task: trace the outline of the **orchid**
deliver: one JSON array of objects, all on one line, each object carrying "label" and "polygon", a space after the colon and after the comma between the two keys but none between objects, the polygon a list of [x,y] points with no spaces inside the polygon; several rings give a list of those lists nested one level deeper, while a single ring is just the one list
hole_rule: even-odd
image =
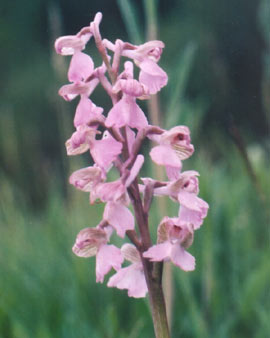
[{"label": "orchid", "polygon": [[[99,27],[102,17],[102,13],[97,13],[93,21],[75,35],[65,36],[56,40],[55,45],[56,52],[61,55],[71,55],[68,77],[70,83],[60,88],[59,95],[68,101],[79,98],[73,122],[75,130],[66,143],[67,154],[73,156],[88,152],[91,157],[91,165],[77,170],[71,174],[69,181],[74,187],[90,194],[89,202],[94,205],[97,201],[105,203],[104,211],[100,223],[94,227],[88,227],[80,231],[73,247],[73,252],[80,257],[96,257],[96,281],[101,283],[112,268],[117,272],[108,279],[107,286],[127,290],[130,297],[139,298],[149,295],[156,337],[169,337],[164,298],[162,288],[162,261],[170,261],[184,271],[191,271],[195,269],[195,259],[187,250],[193,242],[194,231],[200,228],[208,210],[208,204],[198,196],[199,192],[198,172],[191,170],[182,172],[182,162],[190,157],[194,151],[194,147],[191,143],[189,128],[185,126],[176,126],[167,131],[150,124],[140,105],[140,100],[147,100],[167,84],[168,78],[166,73],[158,64],[165,44],[160,41],[150,41],[138,46],[118,39],[113,43],[101,37]],[[155,196],[166,196],[179,205],[178,216],[171,218],[164,216],[157,228],[157,243],[153,245],[148,225],[151,202]],[[141,152],[143,143],[147,138],[156,143],[150,152],[150,157],[154,163],[165,168],[169,181],[159,181],[150,177],[140,178],[140,172],[145,160]],[[112,102],[112,106],[107,113],[92,101],[90,96],[98,85],[102,86]],[[91,57],[84,52],[87,43],[94,41],[102,59],[102,64],[96,68]],[[121,249],[112,244],[108,244],[113,232],[124,241]],[[113,167],[118,171],[119,177],[110,182],[110,172]],[[134,78],[134,65],[140,68],[138,78]],[[132,263],[127,266],[122,266],[125,259]],[[124,62],[121,71],[122,57],[129,59]]]}]

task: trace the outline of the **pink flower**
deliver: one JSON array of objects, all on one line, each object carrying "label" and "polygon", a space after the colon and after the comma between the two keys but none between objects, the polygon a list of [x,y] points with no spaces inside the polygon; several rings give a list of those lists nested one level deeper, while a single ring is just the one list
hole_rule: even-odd
[{"label": "pink flower", "polygon": [[186,191],[181,191],[178,195],[178,200],[180,204],[179,215],[178,213],[179,219],[180,219],[184,222],[188,222],[192,224],[193,224],[195,230],[199,228],[202,224],[203,223],[203,219],[207,216],[208,209],[209,207],[208,203],[203,200],[197,196],[193,193]]},{"label": "pink flower", "polygon": [[84,27],[75,35],[64,36],[59,38],[55,41],[55,49],[58,54],[63,55],[74,55],[76,52],[84,50],[87,43],[89,41],[93,34],[95,29],[98,29],[100,23],[102,18],[102,15],[99,11],[95,16],[94,20],[90,24],[89,26]]},{"label": "pink flower", "polygon": [[125,51],[128,55],[134,59],[135,63],[139,66],[141,70],[139,76],[139,81],[148,87],[150,94],[155,94],[163,87],[167,84],[168,78],[167,74],[157,65],[158,60],[159,61],[162,51],[164,47],[164,43],[160,41],[150,41],[142,45],[136,47],[134,51],[128,51],[130,50]]},{"label": "pink flower", "polygon": [[136,102],[136,97],[145,97],[148,93],[148,89],[144,85],[140,84],[136,79],[131,78],[129,79],[119,79],[113,88],[113,92],[117,93],[122,90],[123,95],[121,99],[117,102],[109,112],[105,123],[106,127],[115,127],[120,128],[126,126],[140,130],[148,125],[148,122],[143,112]]},{"label": "pink flower", "polygon": [[132,128],[135,128],[139,130],[147,126],[148,124],[147,120],[143,112],[140,107],[136,103],[135,97],[123,94],[123,96],[121,100],[117,102],[109,112],[105,124],[107,128],[114,127],[120,128],[124,126],[128,126]]},{"label": "pink flower", "polygon": [[59,38],[55,41],[55,49],[58,54],[63,55],[73,55],[74,53],[85,49],[85,46],[87,42],[88,42],[92,35],[90,29],[90,27],[85,27],[80,30],[80,32],[75,35],[64,36]]},{"label": "pink flower", "polygon": [[158,240],[159,244],[150,247],[147,251],[143,253],[143,256],[150,259],[150,261],[170,261],[185,271],[191,271],[195,269],[195,258],[184,249],[188,247],[192,244],[193,240],[193,230],[192,226],[188,223],[183,223],[178,219],[174,218],[164,217],[159,226],[158,231]]},{"label": "pink flower", "polygon": [[194,148],[192,144],[190,144],[190,136],[189,129],[185,126],[178,126],[166,131],[160,135],[151,136],[150,138],[159,143],[160,145],[155,147],[151,149],[150,155],[152,159],[155,163],[159,165],[163,165],[170,168],[176,168],[180,172],[182,165],[181,160],[186,159],[191,156],[194,151]]},{"label": "pink flower", "polygon": [[103,220],[107,221],[109,225],[111,225],[116,231],[118,236],[124,238],[125,234],[127,230],[133,230],[135,225],[133,214],[131,212],[127,207],[120,203],[108,202],[105,207],[105,208],[103,216]]},{"label": "pink flower", "polygon": [[79,82],[85,82],[92,74],[94,70],[94,64],[90,56],[82,52],[75,52],[71,60],[68,72],[68,78],[70,82],[78,83]]},{"label": "pink flower", "polygon": [[[150,41],[142,45],[138,46],[133,45],[129,43],[125,43],[118,39],[118,46],[120,41],[122,45],[122,55],[127,57],[133,59],[135,63],[141,70],[139,76],[139,81],[146,86],[149,90],[149,94],[155,94],[163,87],[167,84],[168,78],[167,74],[156,64],[159,60],[164,47],[164,43],[160,41]],[[107,40],[104,41],[107,48],[116,51],[116,46]]]},{"label": "pink flower", "polygon": [[147,184],[151,183],[154,188],[154,196],[169,196],[172,200],[180,203],[179,215],[179,219],[183,222],[192,224],[195,230],[199,228],[203,222],[203,219],[206,217],[209,206],[206,202],[197,196],[199,192],[198,180],[197,175],[198,177],[199,173],[195,171],[186,171],[179,174],[177,179],[173,181],[167,182],[161,182],[153,180],[150,178],[142,178],[143,183],[144,181],[144,186],[140,186],[140,191],[144,193]]},{"label": "pink flower", "polygon": [[92,128],[85,125],[80,125],[77,129],[72,135],[70,139],[67,140],[65,146],[66,144],[67,154],[70,155],[76,155],[81,154],[88,150],[90,146],[91,141],[95,139],[95,135],[99,132],[94,128]]},{"label": "pink flower", "polygon": [[121,153],[122,149],[122,143],[121,143],[117,141],[112,137],[108,131],[105,131],[101,140],[97,140],[91,139],[90,152],[96,164],[100,167],[107,171],[110,169],[112,162],[116,160],[117,156]]},{"label": "pink flower", "polygon": [[[91,70],[83,69],[76,69],[76,64],[73,68],[70,68],[71,76],[78,77],[79,80],[73,83],[62,86],[59,91],[59,95],[63,97],[66,101],[70,101],[79,95],[87,97],[91,95],[100,81],[99,78],[106,72],[106,68],[104,64],[92,70],[92,66],[93,65],[89,64]],[[91,73],[90,79],[87,78],[90,73]]]},{"label": "pink flower", "polygon": [[127,189],[133,182],[136,178],[144,162],[144,158],[143,155],[138,155],[131,169],[130,170],[126,169],[120,178],[116,181],[103,183],[98,185],[95,190],[96,195],[104,202],[110,202],[119,203],[127,205],[129,204],[129,198],[127,193]]},{"label": "pink flower", "polygon": [[95,166],[91,167],[83,168],[74,172],[70,177],[69,179],[69,183],[75,186],[76,188],[86,192],[90,192],[90,203],[93,204],[97,198],[95,194],[95,190],[96,186],[105,180],[105,173],[99,167]]},{"label": "pink flower", "polygon": [[[178,201],[178,196],[180,192],[185,191],[191,193],[193,193],[197,195],[199,191],[199,185],[197,176],[199,176],[199,173],[195,171],[186,171],[178,174],[178,179],[167,182],[158,182],[154,184],[157,186],[154,190],[154,195],[159,196],[169,196],[172,200],[177,201]],[[148,178],[144,178],[143,181],[148,180]]]},{"label": "pink flower", "polygon": [[69,84],[62,86],[59,91],[59,95],[63,97],[66,101],[70,101],[72,100],[79,95],[84,95],[87,97],[91,94],[96,87],[100,81],[96,78],[94,78],[94,79],[88,82],[81,82]]},{"label": "pink flower", "polygon": [[167,85],[168,77],[166,73],[153,61],[150,59],[146,60],[138,64],[141,70],[139,76],[139,81],[143,84],[149,89],[149,93],[152,94],[156,94],[160,89],[166,85]]},{"label": "pink flower", "polygon": [[102,114],[103,110],[102,108],[96,106],[87,96],[81,94],[81,98],[79,103],[76,109],[74,120],[74,125],[76,128],[81,125],[86,125],[94,121],[104,122],[105,118]]},{"label": "pink flower", "polygon": [[140,298],[145,297],[148,290],[144,274],[142,263],[139,254],[137,250],[134,245],[128,244],[124,244],[121,249],[121,251],[125,259],[126,259],[133,263],[127,267],[119,269],[116,274],[111,277],[108,282],[107,287],[116,287],[119,289],[128,289],[128,297]]},{"label": "pink flower", "polygon": [[96,282],[103,282],[105,276],[113,267],[115,270],[119,270],[123,261],[123,257],[121,253],[121,250],[113,245],[107,245],[107,242],[110,236],[110,230],[101,229],[97,227],[98,228],[86,228],[80,231],[77,236],[76,241],[72,249],[75,254],[80,257],[87,257],[96,256]]},{"label": "pink flower", "polygon": [[97,186],[95,190],[95,194],[96,198],[98,198],[103,202],[110,202],[121,203],[127,205],[129,204],[129,198],[127,193],[125,184],[123,183],[122,178],[112,182],[108,182],[102,183]]}]

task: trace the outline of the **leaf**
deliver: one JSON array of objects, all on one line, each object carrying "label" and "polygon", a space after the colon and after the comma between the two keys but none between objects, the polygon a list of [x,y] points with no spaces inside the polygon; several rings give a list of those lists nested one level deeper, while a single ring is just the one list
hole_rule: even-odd
[{"label": "leaf", "polygon": [[127,0],[117,0],[118,6],[122,15],[123,20],[125,24],[128,35],[131,42],[138,45],[142,43],[142,34],[139,23],[137,11],[136,7],[134,2]]}]

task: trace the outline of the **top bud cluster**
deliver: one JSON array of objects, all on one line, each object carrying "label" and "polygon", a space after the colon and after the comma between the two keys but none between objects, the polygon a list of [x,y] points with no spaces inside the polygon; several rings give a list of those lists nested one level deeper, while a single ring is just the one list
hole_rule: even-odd
[{"label": "top bud cluster", "polygon": [[[75,112],[74,123],[75,131],[66,143],[67,155],[79,155],[89,150],[95,165],[75,171],[70,177],[70,181],[76,188],[90,193],[90,203],[94,204],[98,200],[106,204],[101,222],[95,227],[86,228],[80,231],[73,247],[74,253],[81,257],[96,256],[96,282],[103,282],[105,275],[113,268],[117,272],[108,280],[108,286],[128,290],[128,295],[134,297],[144,297],[148,289],[148,270],[153,268],[154,262],[170,261],[185,271],[195,270],[195,258],[185,250],[192,244],[194,231],[200,227],[207,213],[208,204],[198,197],[198,171],[182,171],[182,161],[192,156],[194,148],[190,141],[189,129],[185,126],[177,126],[167,131],[155,126],[150,125],[144,113],[137,103],[137,100],[147,99],[167,84],[167,74],[157,65],[165,45],[160,41],[151,41],[138,46],[118,40],[114,43],[101,38],[99,27],[102,17],[101,13],[97,13],[93,22],[75,35],[61,37],[56,40],[55,47],[57,53],[63,55],[72,55],[68,72],[68,79],[71,83],[61,87],[59,93],[67,102],[79,96],[79,101]],[[163,217],[157,229],[157,243],[153,246],[148,227],[148,216],[153,196],[167,196],[180,205],[178,214],[175,218]],[[142,178],[139,185],[139,173],[144,161],[144,156],[138,153],[146,136],[157,144],[150,152],[151,159],[158,165],[165,167],[168,181],[160,181],[150,178]],[[104,114],[103,108],[96,106],[90,99],[91,94],[100,83],[112,100],[112,107],[108,113]],[[83,51],[92,37],[103,60],[101,66],[95,68],[92,58]],[[123,239],[126,235],[133,244],[124,244],[120,249],[109,243],[113,231]],[[119,173],[119,180],[107,182],[107,174],[114,165]],[[138,79],[134,78],[133,65],[140,68]],[[122,57],[127,58],[121,71],[120,62]],[[125,259],[132,263],[122,268],[122,264]],[[128,207],[132,204],[134,215]]]}]

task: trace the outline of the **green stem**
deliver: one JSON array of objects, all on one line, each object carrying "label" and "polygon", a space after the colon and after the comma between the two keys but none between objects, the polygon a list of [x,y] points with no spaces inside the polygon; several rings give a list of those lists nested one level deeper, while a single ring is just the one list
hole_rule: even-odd
[{"label": "green stem", "polygon": [[[152,276],[147,275],[147,282],[149,294],[149,298],[151,309],[155,333],[156,338],[170,338],[169,328],[168,326],[164,296],[162,286],[161,280]],[[145,271],[146,275],[150,273]]]}]

